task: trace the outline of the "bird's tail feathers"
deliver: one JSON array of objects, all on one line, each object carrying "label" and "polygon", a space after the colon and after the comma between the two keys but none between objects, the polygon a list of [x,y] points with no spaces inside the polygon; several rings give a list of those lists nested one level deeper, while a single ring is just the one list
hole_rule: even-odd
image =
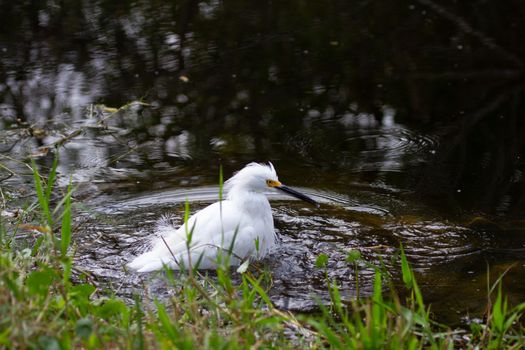
[{"label": "bird's tail feathers", "polygon": [[181,224],[177,222],[177,217],[173,214],[172,213],[168,213],[161,216],[157,224],[155,229],[156,237],[161,237],[159,236],[165,237],[174,231],[176,231],[178,226]]}]

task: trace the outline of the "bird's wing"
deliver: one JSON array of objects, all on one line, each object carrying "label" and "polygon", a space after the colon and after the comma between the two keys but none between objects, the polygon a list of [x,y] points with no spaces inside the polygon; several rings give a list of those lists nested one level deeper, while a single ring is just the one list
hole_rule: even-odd
[{"label": "bird's wing", "polygon": [[[143,254],[130,263],[130,267],[142,272],[161,269],[164,263],[173,269],[179,269],[181,264],[187,267],[189,265],[196,266],[198,262],[201,269],[215,268],[218,256],[224,253],[228,254],[231,248],[232,254],[230,264],[234,264],[256,253],[256,232],[247,219],[243,217],[243,213],[230,201],[227,200],[215,203],[201,210],[188,219],[187,224],[164,234],[162,238],[158,239],[151,251]],[[191,241],[188,248],[188,239],[191,234]]]}]

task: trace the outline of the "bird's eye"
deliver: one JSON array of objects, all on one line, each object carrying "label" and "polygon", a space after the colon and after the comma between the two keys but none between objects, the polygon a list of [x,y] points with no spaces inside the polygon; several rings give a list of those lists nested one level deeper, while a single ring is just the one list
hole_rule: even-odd
[{"label": "bird's eye", "polygon": [[275,180],[268,179],[267,181],[266,179],[266,182],[267,186],[273,188],[273,187],[277,187],[281,186],[281,183],[279,181]]}]

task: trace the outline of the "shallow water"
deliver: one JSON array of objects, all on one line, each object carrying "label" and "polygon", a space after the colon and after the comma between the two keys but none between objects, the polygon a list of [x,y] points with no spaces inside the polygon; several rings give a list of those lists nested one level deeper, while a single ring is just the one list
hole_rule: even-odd
[{"label": "shallow water", "polygon": [[290,3],[196,2],[151,5],[144,1],[53,4],[28,2],[2,7],[4,18],[0,40],[0,179],[4,215],[32,200],[32,174],[27,166],[30,155],[44,174],[52,163],[54,145],[59,144],[58,186],[62,192],[71,179],[75,187],[77,265],[118,294],[129,298],[147,280],[157,294],[167,293],[161,278],[132,274],[124,270],[125,263],[147,248],[157,220],[168,213],[181,221],[184,201],[189,200],[193,212],[218,199],[219,166],[227,177],[251,161],[273,161],[282,182],[302,190],[322,203],[319,210],[286,197],[270,196],[281,245],[261,264],[272,272],[274,283],[269,295],[279,307],[304,312],[314,310],[318,299],[327,300],[324,272],[314,266],[317,255],[328,254],[328,276],[339,281],[345,299],[356,297],[355,268],[344,261],[350,250],[360,250],[359,284],[362,295],[370,293],[374,265],[384,264],[399,284],[399,270],[393,259],[402,243],[427,299],[439,320],[455,322],[481,316],[486,299],[487,267],[492,281],[511,266],[503,283],[512,303],[525,299],[525,226],[522,215],[525,208],[523,96],[523,50],[522,39],[521,2],[516,0],[504,5],[494,2],[435,4],[430,1],[376,3]]},{"label": "shallow water", "polygon": [[[278,248],[261,264],[272,272],[273,284],[270,294],[273,300],[279,307],[302,312],[315,310],[319,301],[328,299],[324,270],[314,267],[318,254],[326,254],[329,258],[327,269],[329,278],[339,281],[344,299],[356,297],[355,267],[344,261],[349,251],[358,250],[364,259],[359,265],[359,287],[363,296],[371,292],[374,270],[366,262],[376,266],[381,262],[398,278],[398,262],[391,259],[398,252],[399,244],[403,244],[406,254],[417,272],[424,289],[428,288],[433,298],[437,287],[446,295],[448,290],[456,295],[452,302],[430,299],[435,305],[433,309],[441,318],[457,320],[457,315],[450,316],[447,308],[457,307],[456,311],[464,312],[463,305],[455,305],[456,297],[476,299],[467,311],[479,315],[486,296],[478,284],[483,284],[485,271],[484,257],[492,244],[487,234],[446,219],[419,203],[413,203],[409,192],[377,184],[373,185],[356,181],[351,184],[351,195],[346,195],[333,191],[303,187],[296,188],[322,203],[319,209],[279,194],[270,194],[276,226],[280,242]],[[188,201],[193,212],[218,199],[219,186],[193,186],[185,183],[188,187],[172,186],[165,189],[145,191],[132,188],[130,193],[119,192],[107,194],[93,193],[82,201],[88,209],[78,219],[80,233],[77,238],[77,263],[104,284],[109,284],[122,295],[128,297],[142,287],[144,279],[160,295],[168,291],[162,281],[147,274],[138,275],[126,271],[124,265],[134,257],[148,248],[154,232],[156,223],[163,215],[173,215],[176,223],[181,224],[184,208],[184,201]],[[463,285],[474,285],[477,289],[467,288],[458,291],[453,281],[466,273],[469,278]],[[186,179],[186,175],[169,179],[176,184]]]},{"label": "shallow water", "polygon": [[[346,257],[351,250],[358,250],[364,259],[358,264],[360,293],[365,296],[371,292],[374,270],[371,265],[383,264],[399,283],[399,266],[396,258],[401,243],[416,272],[424,294],[440,320],[457,322],[467,314],[481,317],[486,298],[486,272],[489,265],[493,279],[511,264],[515,265],[509,275],[510,283],[506,291],[518,301],[521,297],[521,284],[512,283],[525,276],[525,246],[519,229],[514,232],[471,214],[449,216],[421,201],[413,190],[394,185],[396,177],[424,163],[439,144],[436,137],[417,134],[400,125],[387,128],[370,126],[365,132],[347,125],[345,142],[356,145],[354,153],[348,156],[349,166],[339,170],[326,170],[316,165],[298,165],[296,161],[274,160],[282,181],[311,196],[321,204],[320,209],[278,193],[269,193],[280,243],[275,251],[260,264],[272,273],[273,285],[269,295],[279,308],[303,312],[315,311],[319,302],[328,301],[324,269],[315,268],[316,257],[324,253],[328,256],[327,275],[340,285],[343,298],[348,300],[356,297],[355,266],[346,262]],[[77,212],[75,241],[77,266],[91,275],[102,288],[108,288],[127,298],[142,291],[145,284],[152,295],[164,296],[169,292],[162,275],[131,273],[124,266],[135,256],[148,249],[158,220],[165,215],[173,215],[176,225],[182,222],[185,201],[189,201],[191,210],[195,212],[218,199],[218,168],[197,166],[179,161],[173,167],[158,148],[167,146],[148,141],[131,151],[126,145],[125,135],[118,145],[98,131],[74,138],[61,150],[58,183],[63,189],[71,178],[76,187]],[[22,164],[7,160],[3,163],[20,173],[4,182],[16,194],[13,185],[24,179],[29,192],[32,177]],[[8,154],[14,158],[26,155],[33,140],[28,138],[14,145]],[[230,164],[225,163],[225,176],[244,165],[239,160]],[[67,127],[63,131],[66,135],[74,129]],[[385,149],[388,161],[381,161]],[[44,156],[40,161],[50,160],[50,156]],[[373,168],[373,179],[367,178]]]},{"label": "shallow water", "polygon": [[[486,256],[491,253],[494,239],[483,233],[442,218],[422,216],[426,208],[411,205],[398,193],[370,188],[358,190],[354,198],[327,191],[302,188],[299,189],[323,204],[317,209],[279,195],[270,196],[280,242],[278,248],[261,264],[272,273],[273,283],[270,295],[278,307],[302,312],[315,310],[319,301],[328,299],[324,270],[314,267],[317,256],[323,253],[329,256],[327,268],[328,276],[338,281],[344,298],[349,299],[356,297],[355,266],[344,261],[349,251],[356,250],[362,254],[363,261],[359,263],[359,285],[363,296],[371,292],[374,271],[365,261],[376,266],[381,261],[398,278],[399,264],[391,259],[402,243],[410,261],[417,272],[425,294],[433,304],[433,309],[442,319],[457,320],[456,312],[465,312],[464,304],[456,302],[458,297],[470,300],[468,311],[475,315],[480,313],[485,300],[484,288]],[[218,185],[184,189],[170,189],[136,194],[123,197],[114,196],[112,200],[100,205],[89,206],[89,201],[83,202],[91,209],[77,218],[80,227],[77,239],[77,263],[104,285],[108,284],[121,295],[129,297],[141,288],[145,279],[160,296],[167,291],[161,277],[127,272],[124,265],[137,255],[148,248],[155,228],[155,223],[162,215],[174,215],[176,223],[181,224],[186,199],[190,202],[192,213],[217,199]],[[455,297],[442,301],[443,296],[453,292]],[[454,310],[454,315],[450,316],[448,308]],[[458,289],[456,283],[461,283],[463,289]]]}]

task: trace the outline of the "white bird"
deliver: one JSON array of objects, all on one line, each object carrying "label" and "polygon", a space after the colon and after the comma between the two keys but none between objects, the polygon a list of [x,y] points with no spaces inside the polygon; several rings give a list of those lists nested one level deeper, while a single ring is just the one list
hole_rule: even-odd
[{"label": "white bird", "polygon": [[210,205],[191,216],[186,223],[177,229],[173,226],[165,223],[158,226],[158,232],[162,236],[154,242],[152,250],[142,254],[128,264],[130,268],[139,272],[147,272],[162,269],[164,265],[171,269],[186,269],[190,266],[200,269],[215,269],[219,260],[227,256],[230,265],[237,265],[249,259],[260,259],[266,256],[276,244],[276,236],[270,204],[265,194],[269,189],[278,189],[288,194],[318,206],[318,203],[309,197],[283,185],[279,181],[275,170],[272,164],[250,163],[224,183],[224,188],[227,194],[226,199]]}]

